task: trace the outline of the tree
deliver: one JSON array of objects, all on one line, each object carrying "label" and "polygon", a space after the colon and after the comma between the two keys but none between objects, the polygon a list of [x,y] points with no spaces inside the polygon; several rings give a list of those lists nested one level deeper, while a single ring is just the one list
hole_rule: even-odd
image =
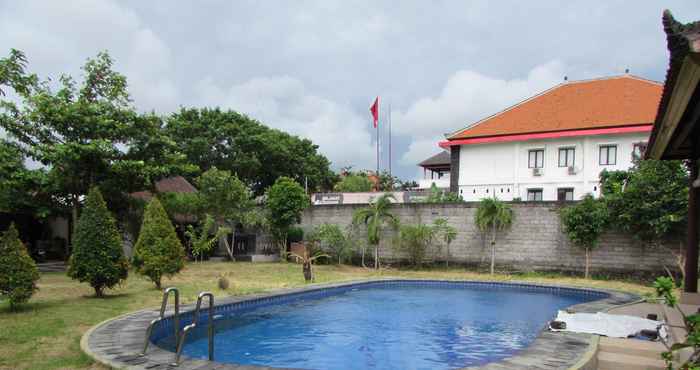
[{"label": "tree", "polygon": [[302,213],[310,204],[309,198],[302,187],[298,183],[292,179],[287,177],[281,177],[266,191],[266,205],[268,222],[274,237],[277,241],[280,249],[280,256],[284,256],[286,251],[287,235],[290,227],[295,224],[300,222]]},{"label": "tree", "polygon": [[[683,321],[685,332],[685,338],[681,338],[671,345],[667,339],[661,338],[662,344],[666,347],[666,351],[660,355],[665,362],[668,370],[678,369],[687,370],[697,370],[700,366],[700,343],[697,338],[700,338],[700,313],[692,313],[687,315],[679,306],[678,298],[674,294],[676,287],[674,280],[670,277],[658,277],[653,284],[657,296],[669,308],[677,310]],[[692,350],[688,353],[682,353],[688,349]],[[684,361],[678,362],[679,357]]]},{"label": "tree", "polygon": [[44,191],[44,187],[46,179],[46,173],[43,169],[29,170],[25,167],[24,162],[26,158],[24,154],[17,144],[4,140],[0,139],[0,212],[13,213],[26,213],[35,214],[40,218],[47,216],[52,212],[50,201]]},{"label": "tree", "polygon": [[212,167],[197,178],[195,182],[199,190],[196,196],[196,202],[200,214],[205,213],[213,215],[219,226],[230,224],[229,233],[218,233],[230,257],[234,261],[232,245],[229,245],[225,237],[232,232],[235,236],[236,227],[240,224],[244,226],[255,223],[251,218],[254,206],[251,191],[236,175],[228,171]]},{"label": "tree", "polygon": [[451,258],[450,251],[450,244],[456,239],[457,235],[457,230],[454,226],[449,225],[447,219],[443,218],[439,218],[435,220],[433,225],[436,229],[438,236],[441,237],[446,246],[446,267],[449,267],[449,262]]},{"label": "tree", "polygon": [[3,85],[11,88],[18,93],[26,93],[29,87],[35,85],[37,81],[37,77],[31,74],[27,74],[26,69],[27,60],[24,54],[20,51],[12,48],[8,57],[0,59],[0,96],[5,96],[6,94]]},{"label": "tree", "polygon": [[300,183],[307,183],[309,190],[332,189],[336,177],[330,169],[330,161],[318,152],[318,146],[307,140],[270,128],[259,122],[235,111],[205,108],[183,108],[178,112],[172,114],[168,119],[167,129],[169,134],[186,155],[190,162],[199,166],[203,172],[213,167],[235,173],[257,195],[261,194],[280,177],[285,176],[293,179]]},{"label": "tree", "polygon": [[302,262],[302,270],[306,283],[311,282],[315,279],[312,267],[313,263],[318,259],[323,258],[329,258],[329,256],[320,251],[318,251],[312,255],[308,249],[304,249],[303,256],[295,253],[288,253],[288,255]]},{"label": "tree", "polygon": [[373,185],[366,175],[362,174],[348,174],[339,181],[334,187],[334,191],[339,192],[367,192],[371,191]]},{"label": "tree", "polygon": [[215,221],[211,216],[207,214],[204,220],[200,225],[199,230],[197,230],[191,225],[189,224],[185,234],[189,241],[195,261],[198,257],[201,261],[204,255],[212,250],[214,246],[219,240],[221,238],[231,233],[231,229],[224,227],[216,228]]},{"label": "tree", "polygon": [[590,256],[592,249],[596,248],[600,235],[604,232],[608,222],[608,210],[604,201],[597,200],[589,194],[576,204],[565,208],[561,210],[560,217],[566,233],[570,241],[575,245],[585,250],[585,278],[589,278]]},{"label": "tree", "polygon": [[[610,214],[610,223],[631,234],[639,240],[649,245],[661,246],[660,241],[684,233],[687,225],[688,174],[681,161],[644,160],[636,162],[634,167],[626,171],[601,172],[601,189]],[[679,270],[684,274],[685,263],[680,242],[678,251],[669,248],[670,252],[675,255]]]},{"label": "tree", "polygon": [[415,225],[401,225],[399,229],[399,236],[397,245],[399,250],[404,251],[408,254],[411,265],[415,267],[420,267],[425,259],[426,252],[434,239],[436,234],[436,228],[430,225],[420,223]]},{"label": "tree", "polygon": [[153,197],[146,208],[144,213],[142,227],[136,244],[134,248],[133,264],[137,272],[146,276],[154,282],[157,289],[161,288],[161,276],[172,276],[184,268],[185,256],[183,248],[172,224],[168,216],[157,197]]},{"label": "tree", "polygon": [[114,219],[107,208],[104,200],[98,188],[94,187],[88,193],[84,208],[76,226],[72,253],[69,263],[68,274],[71,278],[88,283],[94,288],[96,297],[102,297],[105,288],[111,288],[127,278],[128,272],[128,263],[123,252],[121,238]]},{"label": "tree", "polygon": [[602,188],[608,188],[613,189],[603,195],[610,210],[613,223],[643,241],[648,243],[658,241],[666,237],[683,232],[687,222],[688,174],[681,161],[644,160],[639,162],[625,174],[615,174],[616,179],[622,178],[623,185],[611,185],[610,177],[601,176]]},{"label": "tree", "polygon": [[126,78],[112,69],[113,60],[105,51],[88,60],[83,68],[83,79],[78,83],[71,76],[63,75],[54,81],[39,82],[34,75],[28,76],[21,70],[14,69],[13,80],[21,82],[14,85],[21,104],[6,99],[0,103],[0,126],[6,130],[11,138],[17,141],[30,158],[47,166],[46,188],[52,195],[55,207],[70,209],[76,226],[82,197],[94,186],[99,186],[111,208],[126,204],[124,198],[128,192],[142,190],[150,184],[154,176],[163,176],[168,170],[162,162],[162,156],[154,160],[144,160],[126,151],[134,145],[134,139],[146,126],[154,124],[152,117],[139,116],[132,104],[127,89]]},{"label": "tree", "polygon": [[318,226],[313,230],[309,239],[317,240],[320,242],[322,249],[329,250],[332,256],[336,259],[338,264],[342,264],[343,259],[345,258],[350,250],[351,246],[349,238],[341,229],[338,225],[325,223]]},{"label": "tree", "polygon": [[381,237],[384,231],[388,229],[397,230],[399,226],[398,219],[390,212],[391,201],[395,199],[392,193],[385,193],[377,198],[365,208],[359,209],[353,214],[353,223],[366,225],[367,238],[368,244],[374,246],[375,250],[375,269],[379,269],[380,265],[379,256],[379,245]]},{"label": "tree", "polygon": [[29,300],[29,299],[37,289],[36,282],[40,277],[35,263],[28,253],[26,248],[20,240],[18,231],[12,223],[9,228],[4,232],[0,241],[0,284],[0,295],[4,296],[8,298],[11,310],[15,309],[21,304]]},{"label": "tree", "polygon": [[509,205],[495,198],[485,198],[481,200],[476,212],[475,222],[478,228],[484,233],[490,230],[492,234],[491,241],[491,256],[490,273],[493,274],[495,267],[496,241],[497,231],[506,229],[510,226],[514,217],[513,211]]}]

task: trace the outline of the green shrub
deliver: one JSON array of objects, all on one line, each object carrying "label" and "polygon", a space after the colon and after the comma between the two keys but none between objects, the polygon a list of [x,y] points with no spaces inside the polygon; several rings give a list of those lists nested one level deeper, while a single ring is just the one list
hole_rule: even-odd
[{"label": "green shrub", "polygon": [[0,241],[0,294],[8,298],[10,305],[10,309],[14,310],[18,305],[27,301],[37,289],[36,282],[39,278],[39,274],[35,263],[29,255],[25,247],[19,239],[17,230],[12,223]]},{"label": "green shrub", "polygon": [[351,245],[349,235],[346,235],[338,225],[325,223],[314,228],[309,237],[309,239],[320,242],[322,251],[329,251],[334,261],[337,261],[338,264],[342,264],[343,260],[348,257],[351,251]]},{"label": "green shrub", "polygon": [[373,184],[365,174],[349,174],[341,179],[341,181],[334,186],[334,191],[339,192],[368,192],[372,190]]},{"label": "green shrub", "polygon": [[439,189],[433,182],[430,189],[428,196],[425,200],[425,203],[463,203],[464,201],[461,195],[457,193]]},{"label": "green shrub", "polygon": [[429,225],[421,224],[409,225],[400,225],[398,243],[396,245],[399,250],[407,253],[412,266],[417,267],[421,266],[425,259],[426,253],[433,241],[435,237],[437,229]]},{"label": "green shrub", "polygon": [[172,224],[165,210],[158,199],[154,197],[150,202],[145,210],[140,234],[134,249],[133,263],[138,273],[146,276],[154,282],[157,288],[161,289],[161,279],[163,275],[172,276],[184,268],[185,258],[184,250]]},{"label": "green shrub", "polygon": [[82,282],[88,282],[93,288],[97,297],[102,297],[105,288],[112,288],[128,277],[128,263],[123,252],[121,238],[116,226],[116,222],[108,210],[99,190],[95,186],[88,193],[84,208],[77,224],[73,244],[73,250],[67,275]]}]

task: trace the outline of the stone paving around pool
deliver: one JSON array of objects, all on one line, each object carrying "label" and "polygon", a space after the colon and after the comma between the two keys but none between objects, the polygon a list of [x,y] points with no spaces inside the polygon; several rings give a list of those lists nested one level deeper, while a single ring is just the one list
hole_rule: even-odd
[{"label": "stone paving around pool", "polygon": [[[144,344],[146,329],[151,321],[159,316],[159,309],[150,309],[127,314],[101,323],[87,331],[81,341],[81,349],[97,361],[113,368],[136,370],[157,370],[170,369],[193,370],[256,370],[273,368],[261,366],[226,364],[184,357],[179,366],[172,366],[175,356],[173,352],[164,350],[152,344],[144,357],[139,355]],[[559,332],[551,332],[543,329],[532,344],[512,357],[478,367],[464,368],[471,370],[481,369],[488,370],[521,369],[594,369],[595,364],[590,363],[589,358],[594,358],[597,345],[597,336],[586,334]],[[564,286],[537,284],[492,282],[501,285],[527,285],[536,287],[586,290],[609,294],[606,298],[572,306],[568,309],[578,312],[599,312],[620,305],[638,300],[638,296],[628,293],[596,289],[586,289]],[[384,280],[363,280],[339,283],[316,285],[300,288],[278,290],[274,292],[217,299],[217,306],[270,298],[275,298],[294,293],[311,292],[324,289],[344,287],[375,282],[403,281],[400,279],[388,279]],[[194,311],[195,305],[181,305],[181,314]],[[166,318],[174,313],[171,307],[166,314]]]}]

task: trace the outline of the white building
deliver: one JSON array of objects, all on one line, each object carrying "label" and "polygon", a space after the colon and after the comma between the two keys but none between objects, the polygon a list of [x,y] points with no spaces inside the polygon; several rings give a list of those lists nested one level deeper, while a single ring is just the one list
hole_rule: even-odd
[{"label": "white building", "polygon": [[629,75],[582,81],[565,82],[494,115],[484,119],[450,135],[440,146],[451,151],[451,173],[450,190],[457,192],[468,202],[494,196],[503,200],[518,198],[531,201],[576,200],[588,193],[598,196],[600,192],[599,175],[602,170],[625,170],[633,166],[633,158],[643,153],[656,113],[662,90],[662,84]]},{"label": "white building", "polygon": [[434,185],[438,188],[443,189],[450,189],[450,152],[446,151],[442,151],[442,152],[432,156],[418,164],[423,170],[423,178],[418,181],[418,189],[424,190],[429,189]]}]

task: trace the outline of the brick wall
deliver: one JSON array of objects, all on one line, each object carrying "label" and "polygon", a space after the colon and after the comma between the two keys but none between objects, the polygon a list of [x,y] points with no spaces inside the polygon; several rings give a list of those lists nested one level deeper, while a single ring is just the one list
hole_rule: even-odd
[{"label": "brick wall", "polygon": [[[544,202],[534,203],[525,202],[511,204],[515,214],[514,222],[509,230],[498,232],[496,260],[497,268],[521,271],[539,270],[582,271],[584,262],[584,253],[582,249],[572,246],[563,232],[558,213],[562,205],[554,202]],[[490,251],[488,243],[473,222],[478,203],[458,204],[412,204],[394,205],[392,212],[404,223],[431,223],[437,218],[446,218],[458,231],[458,236],[450,247],[451,261],[464,264],[487,264],[490,259]],[[678,251],[680,241],[666,241],[660,246],[646,246],[629,235],[611,230],[601,238],[598,248],[593,251],[591,261],[591,271],[627,273],[641,272],[654,273],[664,272],[663,265],[677,271],[675,259],[669,250]],[[343,226],[350,225],[353,211],[364,206],[358,205],[324,205],[310,208],[304,214],[301,226],[306,230],[323,223],[333,223]],[[404,258],[392,246],[390,234],[383,238],[380,248],[382,257],[387,260],[396,260]],[[445,250],[428,253],[438,260],[444,260]]]}]

